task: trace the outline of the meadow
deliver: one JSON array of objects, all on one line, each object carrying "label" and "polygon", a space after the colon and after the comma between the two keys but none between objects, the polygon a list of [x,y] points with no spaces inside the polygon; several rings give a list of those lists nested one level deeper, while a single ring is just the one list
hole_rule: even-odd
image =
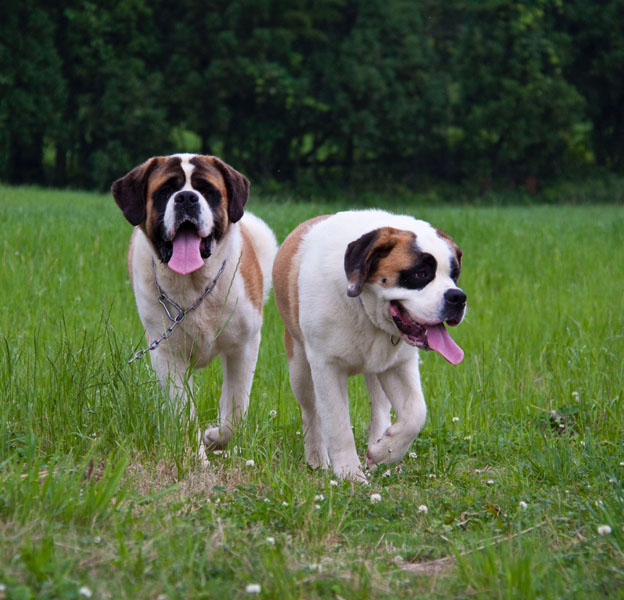
[{"label": "meadow", "polygon": [[[402,462],[371,474],[369,486],[351,484],[305,467],[299,410],[289,387],[282,326],[271,298],[266,307],[262,342],[248,417],[226,452],[210,455],[210,465],[201,467],[190,447],[195,433],[188,417],[177,418],[164,398],[147,359],[128,364],[129,357],[146,344],[126,271],[126,248],[131,229],[109,195],[0,186],[0,599],[141,599],[276,598],[280,599],[555,598],[624,597],[624,300],[624,205],[497,206],[435,205],[388,198],[307,203],[253,195],[247,207],[270,223],[280,241],[303,219],[340,209],[373,204],[426,219],[453,235],[465,253],[460,285],[468,294],[468,315],[452,335],[465,351],[465,361],[454,368],[435,353],[422,353],[423,386],[428,406],[427,424]],[[194,398],[203,427],[215,420],[221,374],[218,361],[195,378]],[[350,380],[351,413],[360,456],[364,458],[369,405],[361,377]]]}]

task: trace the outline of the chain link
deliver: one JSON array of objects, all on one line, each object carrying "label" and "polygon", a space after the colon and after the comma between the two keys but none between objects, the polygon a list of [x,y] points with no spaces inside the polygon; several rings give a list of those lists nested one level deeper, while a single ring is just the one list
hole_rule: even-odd
[{"label": "chain link", "polygon": [[[225,267],[226,261],[224,260],[219,270],[210,284],[204,290],[194,304],[185,309],[169,298],[159,284],[157,279],[155,262],[152,260],[154,275],[154,282],[159,294],[157,300],[163,308],[167,316],[172,322],[170,326],[166,328],[162,335],[157,339],[152,341],[147,348],[137,351],[134,355],[128,362],[130,364],[136,360],[143,358],[145,354],[158,348],[161,342],[169,338],[172,334],[174,330],[184,319],[188,313],[196,309],[204,299],[214,288]],[[166,303],[168,303],[178,311],[175,317],[172,316]]]}]

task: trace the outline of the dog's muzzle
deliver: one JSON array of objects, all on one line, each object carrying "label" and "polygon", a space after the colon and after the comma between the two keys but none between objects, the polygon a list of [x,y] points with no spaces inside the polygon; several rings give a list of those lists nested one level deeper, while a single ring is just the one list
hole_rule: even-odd
[{"label": "dog's muzzle", "polygon": [[451,288],[444,293],[444,304],[441,316],[440,317],[443,322],[447,322],[449,325],[454,326],[459,324],[463,318],[465,311],[467,298],[465,292],[459,288]]}]

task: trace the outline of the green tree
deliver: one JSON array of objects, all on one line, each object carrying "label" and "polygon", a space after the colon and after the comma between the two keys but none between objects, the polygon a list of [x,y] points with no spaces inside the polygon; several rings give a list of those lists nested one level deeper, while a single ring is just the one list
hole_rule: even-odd
[{"label": "green tree", "polygon": [[3,17],[0,23],[0,144],[1,150],[0,169],[6,179],[12,183],[32,182],[41,183],[45,181],[43,162],[44,147],[58,126],[66,92],[61,70],[61,60],[55,48],[55,21],[47,5],[36,0],[26,0],[19,2],[9,0],[3,4]]},{"label": "green tree", "polygon": [[475,173],[484,180],[491,178],[522,181],[529,177],[548,177],[561,171],[561,159],[575,134],[574,128],[582,119],[583,100],[574,87],[567,82],[563,74],[566,59],[565,42],[553,34],[551,15],[560,11],[557,0],[542,0],[532,3],[491,1],[469,5],[452,54],[452,68],[460,88],[455,109],[461,133],[461,176]]},{"label": "green tree", "polygon": [[75,0],[61,7],[59,45],[63,61],[65,78],[71,91],[62,117],[66,126],[57,138],[57,173],[60,180],[66,178],[79,185],[104,189],[122,172],[153,154],[167,152],[170,148],[171,127],[167,121],[163,100],[163,82],[158,66],[158,38],[152,24],[152,11],[147,0],[111,0],[95,3],[88,0]]},{"label": "green tree", "polygon": [[563,3],[562,16],[559,26],[572,40],[573,59],[565,67],[566,78],[586,100],[587,115],[593,126],[591,132],[596,160],[602,166],[620,171],[624,169],[624,0],[590,2],[583,0],[570,0]]}]

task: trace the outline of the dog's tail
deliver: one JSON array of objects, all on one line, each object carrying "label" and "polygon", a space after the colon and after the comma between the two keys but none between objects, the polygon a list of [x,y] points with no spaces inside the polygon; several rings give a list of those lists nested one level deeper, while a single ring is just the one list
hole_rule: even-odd
[{"label": "dog's tail", "polygon": [[242,222],[249,233],[256,252],[257,258],[262,272],[263,280],[263,296],[265,302],[267,300],[272,284],[272,267],[278,248],[277,240],[273,232],[265,222],[251,213],[247,211],[243,215]]}]

